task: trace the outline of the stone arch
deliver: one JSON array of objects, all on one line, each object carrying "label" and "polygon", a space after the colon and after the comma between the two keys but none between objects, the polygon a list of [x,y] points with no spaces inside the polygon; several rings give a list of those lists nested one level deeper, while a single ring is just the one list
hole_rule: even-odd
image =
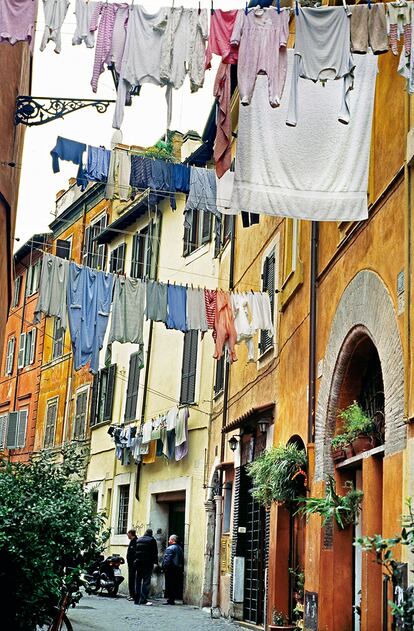
[{"label": "stone arch", "polygon": [[384,386],[385,406],[385,454],[401,451],[406,445],[406,428],[404,416],[404,371],[402,347],[392,300],[386,286],[377,274],[368,270],[363,270],[356,275],[345,289],[339,302],[332,324],[324,358],[324,368],[319,393],[315,419],[315,480],[323,480],[333,469],[330,453],[330,442],[332,437],[338,393],[348,359],[354,347],[356,338],[362,334],[369,336],[377,350],[381,365]]}]

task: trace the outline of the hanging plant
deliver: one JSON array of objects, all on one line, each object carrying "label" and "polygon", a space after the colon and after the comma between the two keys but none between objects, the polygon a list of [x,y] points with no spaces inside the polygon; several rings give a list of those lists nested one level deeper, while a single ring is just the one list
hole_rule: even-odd
[{"label": "hanging plant", "polygon": [[247,472],[253,481],[252,495],[259,502],[266,507],[270,506],[272,502],[288,502],[296,500],[299,495],[303,494],[303,490],[307,480],[306,471],[307,459],[305,451],[293,444],[272,447],[270,450],[266,451],[254,461],[248,465]]},{"label": "hanging plant", "polygon": [[349,491],[344,495],[339,495],[336,491],[336,484],[333,477],[329,476],[324,497],[320,498],[313,497],[301,498],[302,505],[297,512],[304,515],[309,519],[311,515],[316,514],[321,515],[324,527],[328,521],[334,519],[340,529],[345,529],[346,526],[357,521],[358,514],[360,510],[363,497],[363,492],[355,489],[353,483],[348,480],[343,487]]}]

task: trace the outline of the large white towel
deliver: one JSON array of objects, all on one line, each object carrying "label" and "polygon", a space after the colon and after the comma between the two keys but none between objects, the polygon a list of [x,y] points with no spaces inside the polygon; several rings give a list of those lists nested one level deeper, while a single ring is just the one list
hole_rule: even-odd
[{"label": "large white towel", "polygon": [[344,81],[327,81],[325,86],[305,79],[299,79],[299,113],[297,127],[288,127],[286,122],[293,63],[293,50],[289,50],[287,79],[281,106],[275,109],[271,108],[268,101],[267,77],[258,75],[251,106],[240,106],[236,159],[235,178],[230,211],[233,215],[245,209],[255,213],[322,221],[349,221],[365,219],[368,215],[367,194],[372,117],[377,71],[377,58],[371,54],[357,56],[354,88],[351,94],[351,120],[347,126],[336,120]]}]

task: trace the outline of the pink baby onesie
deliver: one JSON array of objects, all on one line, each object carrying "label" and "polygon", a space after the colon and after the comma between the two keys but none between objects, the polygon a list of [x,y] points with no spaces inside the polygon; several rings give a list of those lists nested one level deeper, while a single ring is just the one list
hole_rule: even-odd
[{"label": "pink baby onesie", "polygon": [[[117,4],[99,2],[92,17],[90,28],[91,33],[98,29],[95,52],[95,56],[91,84],[93,92],[97,92],[98,81],[100,75],[104,70],[104,63],[110,63],[111,59],[112,45],[112,39],[118,6]],[[99,21],[99,30],[98,28]]]},{"label": "pink baby onesie", "polygon": [[238,47],[230,44],[230,40],[238,12],[238,9],[234,10],[224,11],[219,9],[215,9],[210,21],[210,30],[208,44],[206,52],[205,67],[208,70],[211,66],[211,62],[213,53],[222,57],[222,62],[228,64],[233,64],[237,63],[238,51]]},{"label": "pink baby onesie", "polygon": [[257,75],[260,71],[268,75],[269,102],[272,107],[279,106],[284,87],[287,68],[287,43],[289,32],[289,12],[283,9],[279,12],[274,8],[264,8],[257,7],[246,14],[243,10],[238,14],[231,38],[231,44],[239,45],[238,66],[238,85],[242,105],[249,105],[253,94]]}]

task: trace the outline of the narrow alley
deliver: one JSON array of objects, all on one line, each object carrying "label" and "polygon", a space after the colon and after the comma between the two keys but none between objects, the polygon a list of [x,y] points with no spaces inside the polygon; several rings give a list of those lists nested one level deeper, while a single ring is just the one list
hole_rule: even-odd
[{"label": "narrow alley", "polygon": [[168,629],[168,631],[235,631],[241,627],[223,619],[215,620],[211,619],[210,614],[196,607],[179,605],[173,606],[163,606],[163,600],[155,601],[152,607],[142,606],[136,606],[121,595],[115,599],[97,596],[85,596],[76,608],[68,612],[69,618],[73,625],[74,631],[132,631],[144,629],[148,631],[159,631],[159,629]]}]

